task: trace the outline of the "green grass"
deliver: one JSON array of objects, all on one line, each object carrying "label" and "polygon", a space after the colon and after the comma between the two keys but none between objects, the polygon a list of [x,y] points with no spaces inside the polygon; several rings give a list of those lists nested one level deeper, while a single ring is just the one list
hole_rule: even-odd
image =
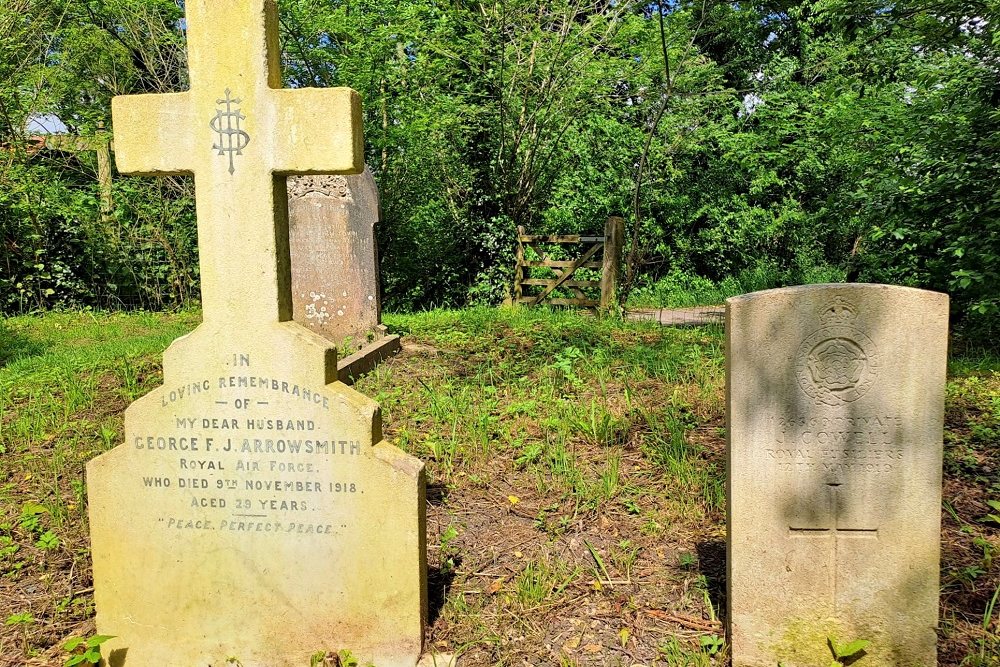
[{"label": "green grass", "polygon": [[[197,312],[169,315],[146,313],[114,314],[84,313],[57,313],[0,320],[0,601],[0,620],[31,616],[31,620],[12,623],[0,629],[0,655],[8,655],[22,634],[26,639],[20,650],[24,658],[36,656],[41,647],[56,645],[62,638],[58,629],[90,618],[94,612],[89,586],[89,564],[84,463],[123,440],[123,408],[159,383],[161,352],[173,339],[191,330],[199,320]],[[42,585],[33,585],[26,596],[19,585],[20,580],[40,581]]]},{"label": "green grass", "polygon": [[157,384],[160,352],[175,338],[191,330],[198,322],[198,314],[165,315],[148,313],[118,314],[54,313],[44,317],[21,317],[4,320],[0,325],[4,334],[0,349],[0,429],[0,453],[26,451],[44,441],[57,441],[61,445],[74,444],[78,436],[98,434],[96,441],[106,448],[117,442],[118,417],[93,422],[103,411],[94,408],[107,401],[130,402]]},{"label": "green grass", "polygon": [[[729,649],[719,644],[724,530],[724,334],[718,326],[677,329],[650,323],[599,319],[568,310],[471,308],[384,317],[391,331],[404,334],[404,352],[359,381],[355,387],[381,403],[386,437],[428,463],[428,536],[432,599],[437,599],[429,640],[439,648],[464,652],[472,665],[723,665]],[[173,339],[196,326],[200,315],[62,313],[0,321],[0,622],[0,654],[61,665],[59,645],[68,635],[86,636],[92,614],[83,466],[89,459],[121,442],[125,406],[160,383],[161,352]],[[947,396],[946,461],[942,665],[993,666],[998,639],[995,592],[1000,584],[1000,526],[985,520],[989,500],[1000,500],[1000,358],[979,353],[951,359]],[[674,624],[665,618],[695,619],[702,631]]]},{"label": "green grass", "polygon": [[793,285],[841,282],[845,279],[844,271],[831,267],[815,267],[805,271],[783,271],[773,264],[765,262],[718,281],[680,270],[674,270],[655,281],[637,286],[630,296],[628,305],[632,308],[681,308],[705,305],[721,304],[728,298],[757,291]]},{"label": "green grass", "polygon": [[[445,311],[385,317],[391,330],[404,333],[413,344],[441,351],[422,370],[416,382],[387,369],[361,381],[357,387],[379,400],[389,428],[402,421],[395,441],[416,455],[438,463],[448,481],[457,469],[474,468],[490,458],[504,456],[533,479],[536,491],[572,499],[576,507],[591,511],[609,504],[636,506],[635,491],[622,471],[622,448],[629,439],[641,434],[641,449],[650,463],[669,466],[685,477],[677,492],[677,505],[695,514],[705,515],[700,506],[681,500],[691,493],[710,499],[707,511],[722,511],[721,482],[710,478],[715,467],[704,464],[701,445],[685,440],[695,413],[685,402],[694,399],[707,417],[721,419],[721,329],[669,330],[654,324],[600,320],[570,311],[475,308],[463,311]],[[689,422],[671,416],[682,411]],[[670,448],[669,442],[687,443]]]}]

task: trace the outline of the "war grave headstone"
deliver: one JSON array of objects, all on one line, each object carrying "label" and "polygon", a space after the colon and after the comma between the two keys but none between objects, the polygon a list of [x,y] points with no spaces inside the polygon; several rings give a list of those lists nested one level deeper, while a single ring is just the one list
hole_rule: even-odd
[{"label": "war grave headstone", "polygon": [[189,0],[185,4],[191,85],[189,92],[114,98],[113,113],[117,163],[123,173],[150,174],[194,173],[204,318],[197,330],[175,341],[164,354],[164,384],[126,410],[125,442],[87,465],[97,632],[116,636],[102,647],[109,666],[223,667],[231,657],[245,667],[306,666],[317,651],[346,649],[380,667],[414,667],[420,658],[427,607],[423,464],[382,439],[379,405],[338,382],[335,349],[324,339],[292,321],[285,174],[358,173],[364,165],[360,99],[350,88],[280,90],[275,4],[270,0]]},{"label": "war grave headstone", "polygon": [[949,298],[943,294],[902,287],[852,284],[797,287],[759,292],[727,300],[728,418],[728,604],[734,667],[810,667],[832,663],[832,644],[841,647],[856,640],[869,641],[860,664],[887,667],[930,667],[936,665],[943,415]]},{"label": "war grave headstone", "polygon": [[346,383],[371,370],[381,361],[400,350],[400,340],[398,335],[387,336],[381,321],[378,258],[375,238],[375,227],[381,216],[378,189],[371,171],[366,168],[361,175],[315,175],[291,177],[287,182],[293,316],[295,321],[330,340],[340,348],[351,348],[353,353],[339,361],[339,378]]}]

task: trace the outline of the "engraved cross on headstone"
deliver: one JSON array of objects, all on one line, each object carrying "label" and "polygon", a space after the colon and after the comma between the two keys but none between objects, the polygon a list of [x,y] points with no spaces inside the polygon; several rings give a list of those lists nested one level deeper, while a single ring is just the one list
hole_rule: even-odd
[{"label": "engraved cross on headstone", "polygon": [[221,319],[245,323],[281,322],[292,319],[289,284],[285,174],[358,173],[364,168],[360,97],[351,89],[281,89],[275,2],[271,0],[189,0],[185,3],[191,90],[182,93],[133,95],[112,99],[117,166],[122,173],[157,175],[193,173],[195,178],[203,309],[205,321]]},{"label": "engraved cross on headstone", "polygon": [[827,495],[826,502],[827,510],[819,521],[803,526],[791,526],[789,530],[792,537],[816,539],[817,538],[831,538],[830,559],[828,569],[830,580],[828,586],[835,609],[838,604],[838,565],[839,559],[838,548],[842,539],[878,539],[878,527],[863,525],[855,525],[851,522],[842,522],[843,509],[841,504],[844,500],[839,491],[841,483],[827,483],[824,488]]}]

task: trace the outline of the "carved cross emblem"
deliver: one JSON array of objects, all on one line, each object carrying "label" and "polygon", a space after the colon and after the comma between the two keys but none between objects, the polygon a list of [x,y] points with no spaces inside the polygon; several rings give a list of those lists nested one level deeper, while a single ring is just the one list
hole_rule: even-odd
[{"label": "carved cross emblem", "polygon": [[827,495],[826,501],[827,509],[820,521],[804,526],[790,526],[789,531],[792,538],[823,539],[829,541],[829,557],[828,566],[829,580],[828,585],[834,608],[838,606],[838,578],[839,557],[838,549],[844,539],[878,539],[878,527],[871,525],[859,525],[843,521],[841,517],[841,498],[839,494],[841,483],[827,483],[824,487],[824,491]]}]

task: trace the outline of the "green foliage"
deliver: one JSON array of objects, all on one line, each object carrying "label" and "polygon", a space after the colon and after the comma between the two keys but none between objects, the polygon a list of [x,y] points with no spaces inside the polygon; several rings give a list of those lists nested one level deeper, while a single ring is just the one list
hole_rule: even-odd
[{"label": "green foliage", "polygon": [[700,639],[698,649],[690,649],[675,637],[670,637],[659,646],[658,652],[665,665],[669,667],[709,667],[714,663],[711,655],[702,649]]},{"label": "green foliage", "polygon": [[558,371],[565,380],[574,385],[579,385],[581,382],[574,369],[574,364],[585,359],[585,354],[578,348],[571,345],[556,353],[554,360],[551,365],[553,369]]},{"label": "green foliage", "polygon": [[833,660],[830,667],[840,667],[854,662],[864,654],[864,650],[870,645],[870,641],[861,639],[847,642],[842,644],[838,642],[831,637],[827,637],[827,642],[833,655]]},{"label": "green foliage", "polygon": [[[881,281],[947,291],[973,338],[996,340],[1000,298],[1000,170],[996,166],[1000,128],[996,68],[1000,17],[994,3],[944,2],[816,0],[786,2],[676,3],[508,0],[504,3],[280,0],[281,51],[286,86],[353,86],[363,95],[367,161],[380,184],[384,221],[378,228],[386,309],[399,311],[468,302],[497,303],[508,291],[517,225],[538,233],[599,233],[608,214],[626,214],[636,275],[629,277],[639,303],[684,303],[751,289],[824,280]],[[172,307],[196,299],[198,278],[192,182],[185,179],[116,178],[113,216],[99,212],[93,154],[29,150],[29,127],[57,115],[72,133],[91,136],[109,122],[112,95],[182,90],[187,84],[181,9],[174,0],[10,0],[0,8],[0,311],[9,313],[78,305]]]},{"label": "green foliage", "polygon": [[715,634],[711,635],[703,635],[699,637],[699,643],[703,650],[709,655],[713,656],[719,653],[723,648],[725,644],[725,639]]},{"label": "green foliage", "polygon": [[[631,616],[648,608],[681,610],[716,627],[717,601],[710,596],[711,552],[694,553],[695,539],[662,548],[669,531],[719,538],[724,534],[723,343],[720,327],[676,328],[546,309],[478,308],[385,316],[388,327],[407,336],[414,352],[358,380],[357,389],[380,403],[388,439],[426,460],[431,502],[442,508],[427,537],[435,564],[453,581],[435,626],[451,648],[489,640],[484,664],[514,664],[537,657],[551,623],[522,624],[510,635],[511,619],[554,618],[590,633],[593,604],[621,605],[622,612],[603,635],[650,664],[705,667],[726,663],[728,650],[712,634],[670,637],[639,631]],[[134,313],[55,313],[6,319],[0,354],[0,438],[12,455],[0,457],[0,477],[16,483],[0,485],[0,578],[34,596],[7,628],[11,660],[26,664],[33,652],[51,645],[51,627],[82,623],[93,615],[91,594],[74,586],[71,553],[86,563],[86,509],[81,490],[85,462],[121,440],[122,410],[129,397],[160,384],[161,350],[198,323],[199,313],[166,314]],[[953,450],[955,434],[969,438],[978,459],[978,470],[946,471],[949,487],[962,490],[947,503],[945,524],[955,548],[944,551],[943,617],[951,619],[940,645],[951,656],[968,653],[967,667],[997,667],[996,530],[983,521],[980,500],[1000,498],[1000,488],[985,467],[997,470],[996,441],[971,440],[972,425],[994,428],[1000,413],[1000,360],[995,356],[952,358],[947,399],[946,449]],[[490,584],[470,565],[482,546],[496,547],[496,539],[465,519],[487,513],[496,520],[522,523],[522,537],[495,550],[499,570]],[[796,645],[820,648],[830,664],[825,641],[831,630],[825,625],[813,632],[792,633]],[[60,559],[39,558],[35,543],[48,529],[60,536]],[[572,385],[550,365],[561,352],[581,384]],[[438,461],[421,446],[433,438],[448,445]],[[611,642],[596,658],[616,659]],[[959,584],[956,569],[973,568]],[[54,583],[36,591],[39,580]],[[335,665],[332,652],[321,657]]]},{"label": "green foliage", "polygon": [[41,532],[41,516],[50,512],[47,508],[40,504],[28,501],[24,504],[19,519],[20,528],[30,533],[37,533]]},{"label": "green foliage", "polygon": [[183,38],[176,26],[182,10],[171,0],[110,0],[105,2],[58,0],[12,0],[0,7],[0,142],[6,158],[0,162],[0,313],[22,313],[62,306],[173,306],[189,300],[195,275],[193,210],[190,184],[175,180],[152,183],[119,178],[112,195],[117,208],[113,216],[102,216],[98,207],[97,164],[95,153],[32,148],[30,133],[57,130],[90,138],[110,121],[110,98],[120,93],[173,91],[185,85]]},{"label": "green foliage", "polygon": [[5,625],[10,626],[24,626],[35,622],[34,616],[29,612],[21,612],[12,614],[6,618]]},{"label": "green foliage", "polygon": [[60,545],[60,541],[57,535],[50,530],[40,535],[36,543],[36,547],[44,551],[56,549]]},{"label": "green foliage", "polygon": [[994,500],[987,500],[987,504],[997,513],[989,513],[985,516],[985,520],[990,521],[999,525],[1000,525],[1000,501]]},{"label": "green foliage", "polygon": [[115,638],[115,636],[103,635],[94,635],[86,638],[78,637],[74,637],[65,642],[63,646],[64,650],[71,654],[64,663],[64,667],[72,667],[76,665],[90,664],[95,665],[99,664],[101,659],[100,646],[109,640]]}]

